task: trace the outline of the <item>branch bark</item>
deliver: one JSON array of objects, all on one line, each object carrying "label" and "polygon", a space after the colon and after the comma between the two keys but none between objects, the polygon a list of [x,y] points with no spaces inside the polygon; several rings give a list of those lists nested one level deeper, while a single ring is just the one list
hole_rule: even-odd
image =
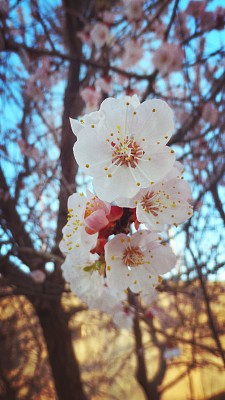
[{"label": "branch bark", "polygon": [[[18,253],[19,251],[19,247],[26,247],[34,250],[33,242],[29,234],[26,230],[23,222],[16,208],[17,204],[14,198],[10,195],[10,191],[3,171],[0,166],[0,186],[7,197],[0,197],[0,221],[12,235],[14,244],[18,246]],[[27,253],[22,253],[24,254],[20,254],[20,259],[27,265],[29,265],[30,269],[34,269],[38,268],[39,264],[44,261],[38,255],[34,256]]]}]

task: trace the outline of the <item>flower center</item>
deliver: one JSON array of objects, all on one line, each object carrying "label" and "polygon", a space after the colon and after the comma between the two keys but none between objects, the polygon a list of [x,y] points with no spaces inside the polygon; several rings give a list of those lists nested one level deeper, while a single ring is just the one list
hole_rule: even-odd
[{"label": "flower center", "polygon": [[118,144],[111,142],[111,144],[113,148],[112,159],[112,163],[115,165],[120,165],[120,166],[124,165],[128,167],[129,166],[133,168],[135,168],[138,163],[140,159],[144,155],[144,151],[142,149],[133,138],[126,136],[125,139]]},{"label": "flower center", "polygon": [[158,216],[159,208],[155,203],[155,197],[156,197],[153,191],[145,194],[146,195],[142,197],[141,204],[145,212],[150,213],[154,216]]},{"label": "flower center", "polygon": [[136,267],[141,264],[143,264],[143,257],[144,255],[139,246],[130,246],[125,249],[123,255],[123,263],[127,266],[132,267]]},{"label": "flower center", "polygon": [[100,205],[99,201],[98,200],[97,196],[95,196],[91,198],[90,201],[87,202],[86,205],[84,216],[84,219],[91,215]]}]

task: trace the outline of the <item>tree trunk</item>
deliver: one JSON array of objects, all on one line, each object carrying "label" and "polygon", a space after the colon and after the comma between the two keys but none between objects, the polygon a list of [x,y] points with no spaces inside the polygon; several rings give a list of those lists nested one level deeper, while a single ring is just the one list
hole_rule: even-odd
[{"label": "tree trunk", "polygon": [[150,397],[146,397],[147,399],[148,400],[160,400],[161,396],[158,390],[157,386],[155,382],[149,382],[149,390],[151,394]]},{"label": "tree trunk", "polygon": [[58,400],[87,400],[86,396],[85,396],[81,379],[78,363],[73,347],[71,333],[68,324],[68,319],[64,310],[63,310],[59,299],[55,301],[48,301],[45,307],[36,306],[36,311],[40,321],[45,339],[48,352],[49,361],[51,366],[56,390],[58,396]]},{"label": "tree trunk", "polygon": [[[73,154],[73,146],[76,139],[71,129],[69,118],[77,118],[83,110],[83,102],[79,94],[80,88],[80,61],[71,61],[69,64],[67,81],[67,85],[64,96],[64,108],[62,118],[62,138],[60,147],[61,151],[60,157],[61,171],[62,178],[60,183],[59,200],[59,208],[56,235],[56,247],[61,239],[63,226],[67,223],[67,206],[68,196],[76,191],[76,184],[75,179],[78,167]],[[65,42],[66,42],[69,54],[79,59],[82,55],[82,44],[77,34],[83,27],[82,19],[77,16],[85,17],[85,13],[88,7],[88,0],[63,0],[63,4],[65,12]]]}]

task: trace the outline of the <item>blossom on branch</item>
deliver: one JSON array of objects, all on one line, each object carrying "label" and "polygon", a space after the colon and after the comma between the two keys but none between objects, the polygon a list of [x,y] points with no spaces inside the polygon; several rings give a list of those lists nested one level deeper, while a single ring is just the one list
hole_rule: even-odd
[{"label": "blossom on branch", "polygon": [[[97,308],[111,315],[115,324],[120,327],[131,328],[135,312],[129,303],[129,297],[132,293],[148,307],[155,300],[157,287],[162,281],[162,275],[168,272],[175,266],[176,257],[170,248],[156,232],[162,230],[166,225],[182,223],[192,215],[192,208],[189,203],[191,192],[189,185],[182,179],[183,167],[181,163],[175,161],[175,153],[166,145],[174,131],[173,112],[164,100],[148,100],[140,104],[139,98],[135,95],[117,99],[109,98],[103,101],[99,110],[86,115],[79,121],[70,119],[72,129],[77,138],[74,148],[74,155],[80,167],[93,178],[93,185],[96,195],[87,190],[87,198],[83,193],[70,196],[68,202],[68,221],[63,230],[63,239],[60,244],[61,251],[67,256],[62,268],[64,277],[74,292],[91,308]],[[146,229],[139,230],[141,222],[145,224]]]}]

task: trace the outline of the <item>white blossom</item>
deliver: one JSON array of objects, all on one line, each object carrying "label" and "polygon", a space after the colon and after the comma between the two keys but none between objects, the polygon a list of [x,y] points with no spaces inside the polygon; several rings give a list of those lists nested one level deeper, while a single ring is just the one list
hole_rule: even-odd
[{"label": "white blossom", "polygon": [[100,117],[97,123],[85,126],[79,130],[78,139],[74,147],[74,154],[79,166],[83,169],[86,174],[90,175],[94,178],[93,185],[98,197],[108,201],[113,201],[117,198],[122,197],[132,197],[142,188],[148,187],[163,178],[171,169],[175,161],[175,154],[166,144],[174,131],[173,113],[167,103],[161,100],[147,100],[141,104],[136,96],[131,97],[127,96],[119,100],[111,98],[106,99],[102,104],[100,108]]},{"label": "white blossom", "polygon": [[125,234],[118,234],[106,244],[105,249],[106,270],[107,282],[110,288],[121,292],[126,291],[128,287],[135,293],[151,293],[162,279],[160,275],[169,271],[175,266],[176,258],[171,249],[166,245],[161,244],[157,235],[146,230],[142,230],[137,232],[130,237]]},{"label": "white blossom", "polygon": [[144,223],[146,227],[152,230],[160,231],[164,228],[166,224],[176,226],[191,217],[193,213],[193,208],[188,202],[191,197],[191,190],[188,182],[184,181],[178,168],[173,168],[169,174],[164,179],[148,188],[140,190],[136,196],[131,199],[121,199],[117,200],[117,205],[127,207],[136,208],[136,213],[137,219],[140,223]]},{"label": "white blossom", "polygon": [[98,259],[90,253],[85,258],[79,259],[79,257],[68,255],[62,265],[62,269],[64,278],[70,285],[71,290],[83,301],[91,305],[91,300],[95,299],[100,297],[104,289],[104,277],[98,269]]},{"label": "white blossom", "polygon": [[87,200],[83,193],[75,193],[69,197],[68,202],[68,221],[62,230],[63,234],[63,238],[59,245],[60,250],[66,255],[69,254],[74,255],[80,259],[85,259],[88,257],[90,250],[96,246],[97,240],[97,233],[91,235],[87,233],[84,218],[85,212],[87,205]]}]

